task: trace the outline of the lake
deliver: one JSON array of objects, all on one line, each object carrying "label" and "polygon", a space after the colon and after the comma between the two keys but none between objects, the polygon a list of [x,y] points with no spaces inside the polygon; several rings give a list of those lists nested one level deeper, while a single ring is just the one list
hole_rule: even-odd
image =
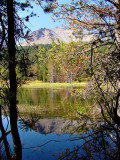
[{"label": "lake", "polygon": [[[83,145],[86,140],[81,137],[86,137],[90,138],[88,135],[92,132],[94,128],[100,127],[100,122],[94,123],[93,119],[89,120],[79,115],[85,113],[91,117],[95,115],[95,110],[91,107],[94,106],[94,101],[85,99],[78,96],[76,96],[76,92],[80,91],[84,88],[71,88],[59,89],[47,88],[31,89],[21,88],[18,93],[17,98],[18,96],[18,107],[19,113],[18,128],[21,140],[22,146],[22,159],[25,160],[54,160],[58,158],[62,152],[66,152],[71,151],[78,147]],[[10,129],[10,126],[8,125],[9,117],[7,118],[3,115],[4,128]],[[8,134],[7,139],[9,143],[12,153],[13,151],[13,144],[11,134]],[[84,149],[79,150],[79,155],[83,155],[87,152]],[[1,151],[3,151],[5,147],[1,147]],[[8,118],[8,122],[7,119]]]}]

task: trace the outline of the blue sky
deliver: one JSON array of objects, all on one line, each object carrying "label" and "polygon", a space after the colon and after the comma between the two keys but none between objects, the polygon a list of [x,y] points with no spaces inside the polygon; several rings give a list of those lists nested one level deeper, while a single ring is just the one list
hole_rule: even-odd
[{"label": "blue sky", "polygon": [[[53,22],[53,21],[50,16],[53,14],[47,13],[47,14],[43,12],[43,11],[40,6],[35,4],[36,3],[32,3],[33,5],[33,12],[37,14],[37,16],[32,18],[31,17],[29,23],[27,23],[27,25],[31,30],[32,31],[42,28],[48,28],[63,27],[60,25],[64,22],[58,22],[60,21]],[[29,12],[28,13],[24,11],[20,13],[21,18],[22,17],[26,17],[24,16],[27,15]],[[64,0],[60,0],[58,1],[66,3],[70,2],[70,0],[66,0],[62,1]]]}]

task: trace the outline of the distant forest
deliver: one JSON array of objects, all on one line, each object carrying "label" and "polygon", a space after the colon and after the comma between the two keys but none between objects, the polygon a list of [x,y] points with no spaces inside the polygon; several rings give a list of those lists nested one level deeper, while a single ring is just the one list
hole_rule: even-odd
[{"label": "distant forest", "polygon": [[[78,46],[82,44],[84,42],[73,42],[73,41],[67,44],[68,43],[59,42],[59,40],[57,45],[52,39],[52,44],[48,44],[44,45],[43,44],[31,46],[24,46],[17,51],[17,58],[18,66],[19,70],[17,70],[17,76],[20,80],[22,76],[22,80],[28,80],[32,81],[37,80],[44,82],[49,82],[53,83],[58,82],[65,82],[70,83],[74,81],[76,81],[80,82],[80,81],[88,79],[89,75],[89,70],[90,60],[90,56],[84,55],[86,56],[82,55],[79,54],[80,50],[86,48],[79,48]],[[87,63],[87,67],[85,68],[84,66],[84,74],[82,74],[83,72],[83,67],[85,63]],[[88,46],[85,47],[88,48]],[[7,79],[7,74],[6,77]]]}]

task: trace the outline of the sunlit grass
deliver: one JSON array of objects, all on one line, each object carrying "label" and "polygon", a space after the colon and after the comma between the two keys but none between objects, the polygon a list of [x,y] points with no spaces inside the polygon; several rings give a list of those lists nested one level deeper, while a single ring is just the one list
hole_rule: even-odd
[{"label": "sunlit grass", "polygon": [[38,81],[34,81],[32,82],[27,82],[26,84],[22,85],[22,87],[27,88],[60,88],[75,87],[86,87],[87,86],[87,82],[82,82],[76,83],[72,82],[74,83],[43,83]]}]

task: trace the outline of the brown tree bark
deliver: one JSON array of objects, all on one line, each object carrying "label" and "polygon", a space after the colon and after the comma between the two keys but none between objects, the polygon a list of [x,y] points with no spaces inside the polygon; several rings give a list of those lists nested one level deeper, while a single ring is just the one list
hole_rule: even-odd
[{"label": "brown tree bark", "polygon": [[16,73],[16,66],[15,62],[16,54],[15,35],[15,17],[14,19],[15,13],[14,4],[13,0],[7,0],[7,9],[8,27],[8,46],[9,64],[9,71],[10,89],[9,106],[10,118],[11,130],[14,146],[15,155],[15,159],[20,160],[22,159],[22,150],[21,143],[18,131],[17,124],[17,113],[16,98],[17,90]]}]

